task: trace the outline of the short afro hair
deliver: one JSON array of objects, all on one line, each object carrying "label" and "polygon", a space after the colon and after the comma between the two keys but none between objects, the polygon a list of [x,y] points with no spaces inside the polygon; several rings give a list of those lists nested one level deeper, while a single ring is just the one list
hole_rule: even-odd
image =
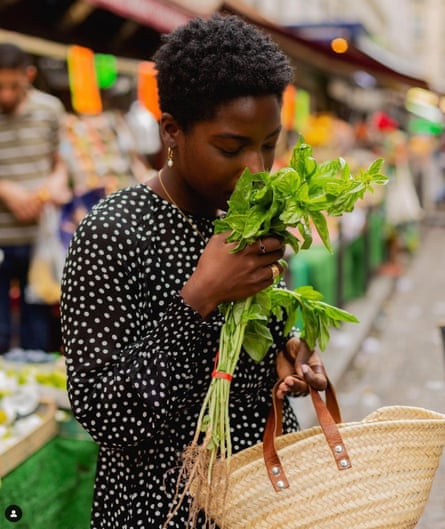
[{"label": "short afro hair", "polygon": [[163,37],[163,43],[153,57],[156,66],[161,110],[171,114],[185,131],[197,122],[213,118],[221,104],[242,96],[275,95],[281,100],[284,89],[292,81],[293,71],[286,56],[268,36],[252,25],[233,15],[224,16],[217,13],[207,20],[200,18],[196,18]]}]

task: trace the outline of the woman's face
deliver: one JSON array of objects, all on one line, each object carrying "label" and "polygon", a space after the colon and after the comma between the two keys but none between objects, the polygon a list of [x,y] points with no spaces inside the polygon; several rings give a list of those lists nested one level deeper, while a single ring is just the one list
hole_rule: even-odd
[{"label": "woman's face", "polygon": [[193,212],[212,215],[219,209],[226,210],[228,200],[238,179],[245,168],[249,168],[253,173],[271,169],[274,160],[275,148],[281,128],[281,105],[275,95],[242,97],[221,105],[213,120],[196,123],[188,133],[179,132],[176,138],[175,160],[174,162],[177,191],[183,207]]}]

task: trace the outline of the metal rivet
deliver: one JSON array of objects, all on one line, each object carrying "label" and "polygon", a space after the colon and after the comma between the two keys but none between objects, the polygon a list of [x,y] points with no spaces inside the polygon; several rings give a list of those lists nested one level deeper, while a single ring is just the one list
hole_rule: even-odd
[{"label": "metal rivet", "polygon": [[334,447],[334,450],[337,454],[342,453],[344,449],[342,445],[339,444]]},{"label": "metal rivet", "polygon": [[273,475],[279,475],[280,473],[280,467],[276,466],[272,467],[271,471]]},{"label": "metal rivet", "polygon": [[339,462],[341,467],[343,468],[347,468],[349,465],[349,461],[346,459],[341,459]]},{"label": "metal rivet", "polygon": [[282,480],[278,480],[276,484],[278,488],[282,489],[286,486],[284,481]]}]

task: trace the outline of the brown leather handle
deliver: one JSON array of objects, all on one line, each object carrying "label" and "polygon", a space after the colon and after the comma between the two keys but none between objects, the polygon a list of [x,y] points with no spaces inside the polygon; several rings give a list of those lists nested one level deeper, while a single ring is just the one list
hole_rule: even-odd
[{"label": "brown leather handle", "polygon": [[[329,379],[325,393],[325,402],[321,397],[319,392],[310,386],[310,394],[319,424],[325,436],[327,443],[330,448],[337,466],[339,470],[344,470],[351,467],[351,462],[339,430],[337,424],[341,423],[341,415],[335,391]],[[282,435],[282,420],[283,400],[277,398],[276,394],[280,381],[273,387],[273,403],[266,422],[263,438],[263,453],[266,466],[269,477],[274,488],[277,492],[290,486],[289,485],[285,472],[275,447],[275,437]]]}]

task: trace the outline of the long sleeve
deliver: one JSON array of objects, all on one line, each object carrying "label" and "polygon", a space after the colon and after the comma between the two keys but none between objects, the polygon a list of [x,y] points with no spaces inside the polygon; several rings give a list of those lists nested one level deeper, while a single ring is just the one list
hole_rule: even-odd
[{"label": "long sleeve", "polygon": [[[218,321],[204,322],[200,316],[184,303],[177,293],[185,277],[192,272],[193,263],[165,250],[161,239],[157,240],[156,230],[150,231],[147,219],[132,201],[130,193],[127,206],[114,213],[112,199],[107,200],[82,222],[71,244],[64,270],[62,301],[62,323],[69,382],[69,395],[73,410],[78,419],[98,442],[109,446],[132,445],[148,439],[166,423],[169,414],[187,404],[187,397],[203,374],[203,367],[211,368],[212,351],[203,357],[203,342],[215,342],[219,332]],[[182,268],[181,261],[190,262],[189,271]]]}]

